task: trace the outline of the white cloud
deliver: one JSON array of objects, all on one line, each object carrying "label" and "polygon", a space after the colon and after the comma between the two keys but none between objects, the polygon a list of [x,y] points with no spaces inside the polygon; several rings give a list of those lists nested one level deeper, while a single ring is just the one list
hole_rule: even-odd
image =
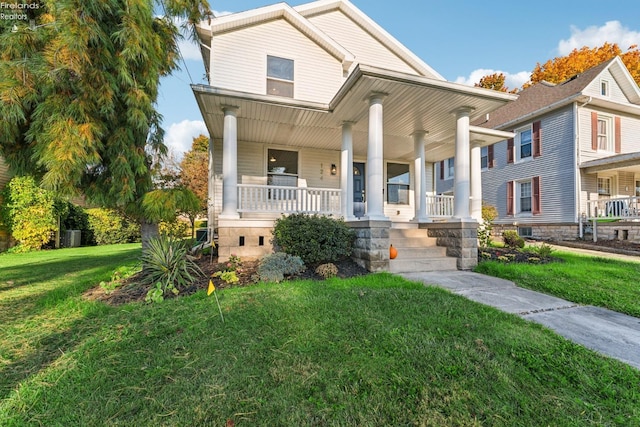
[{"label": "white cloud", "polygon": [[632,45],[636,44],[640,45],[640,32],[634,31],[622,25],[618,20],[613,21],[609,21],[600,27],[596,26],[591,26],[584,29],[580,29],[575,26],[571,26],[571,37],[565,40],[561,40],[558,45],[558,53],[562,56],[569,54],[574,49],[579,49],[585,46],[593,48],[603,45],[606,42],[613,43],[617,43],[621,50],[625,51]]},{"label": "white cloud", "polygon": [[472,71],[468,77],[460,76],[454,81],[457,83],[473,86],[480,81],[482,77],[496,73],[501,73],[505,75],[505,85],[510,89],[520,88],[523,84],[529,80],[530,72],[526,71],[523,71],[515,73],[510,73],[505,71],[489,69],[477,69]]},{"label": "white cloud", "polygon": [[208,135],[208,131],[204,122],[197,120],[184,120],[179,123],[174,123],[170,125],[165,134],[164,143],[176,154],[178,158],[181,158],[183,153],[191,149],[193,138],[198,136],[201,134]]}]

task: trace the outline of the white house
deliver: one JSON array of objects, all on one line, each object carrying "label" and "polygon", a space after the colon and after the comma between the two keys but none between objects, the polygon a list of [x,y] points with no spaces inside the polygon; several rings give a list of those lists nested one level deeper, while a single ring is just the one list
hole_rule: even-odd
[{"label": "white house", "polygon": [[[220,259],[224,259],[232,253],[244,256],[257,256],[271,251],[269,243],[273,221],[283,214],[298,212],[329,214],[344,218],[357,232],[355,259],[371,270],[403,271],[410,265],[421,269],[436,268],[432,260],[446,258],[439,248],[402,250],[402,245],[430,245],[436,236],[460,269],[472,268],[476,262],[475,232],[480,210],[480,147],[511,137],[512,133],[469,125],[518,97],[513,95],[450,83],[347,0],[321,0],[295,7],[281,3],[212,19],[197,26],[210,85],[191,86],[211,136],[210,153],[209,224],[217,229]],[[456,197],[437,197],[434,191],[434,164],[455,154]],[[398,259],[389,262],[389,243],[400,247]],[[452,266],[443,259],[441,265]]]},{"label": "white house", "polygon": [[[518,100],[491,113],[487,121],[477,125],[515,132],[515,137],[482,149],[482,167],[483,199],[498,209],[499,215],[496,221],[500,229],[516,229],[520,235],[540,238],[572,240],[592,232],[595,220],[597,237],[604,239],[616,238],[640,241],[640,90],[620,58],[614,58],[588,70],[560,84],[539,83],[521,92]],[[449,179],[448,160],[438,166],[438,191],[447,194],[453,190],[453,181]]]}]

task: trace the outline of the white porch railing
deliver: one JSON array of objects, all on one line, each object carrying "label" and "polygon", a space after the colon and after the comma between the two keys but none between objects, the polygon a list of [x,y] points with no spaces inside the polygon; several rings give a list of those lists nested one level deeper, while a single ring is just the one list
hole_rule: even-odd
[{"label": "white porch railing", "polygon": [[448,218],[453,217],[454,207],[454,196],[440,195],[426,195],[426,213],[428,217]]},{"label": "white porch railing", "polygon": [[283,186],[238,184],[238,212],[296,213],[297,212],[340,215],[341,211],[341,189],[314,188]]},{"label": "white porch railing", "polygon": [[587,218],[590,219],[600,218],[621,219],[640,219],[640,197],[611,198],[594,200],[587,201]]}]

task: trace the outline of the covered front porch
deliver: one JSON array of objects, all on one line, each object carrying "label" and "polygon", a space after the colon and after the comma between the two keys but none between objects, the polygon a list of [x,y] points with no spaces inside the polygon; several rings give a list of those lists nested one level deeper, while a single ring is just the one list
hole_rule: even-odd
[{"label": "covered front porch", "polygon": [[[284,214],[302,212],[336,216],[355,226],[372,230],[388,229],[395,223],[426,224],[445,221],[459,224],[474,223],[481,218],[481,147],[508,138],[513,134],[471,126],[470,121],[475,120],[513,99],[513,95],[360,65],[348,77],[340,90],[329,104],[319,104],[266,95],[247,94],[203,85],[194,85],[193,89],[211,135],[210,150],[209,225],[218,229],[220,254],[226,253],[225,246],[237,247],[236,237],[258,232],[264,253],[271,249],[263,242],[268,236],[269,223]],[[455,156],[455,196],[435,196],[434,163]],[[384,257],[383,242],[377,242],[376,257]],[[385,269],[383,262],[374,269]],[[388,263],[388,243],[385,249]]]}]

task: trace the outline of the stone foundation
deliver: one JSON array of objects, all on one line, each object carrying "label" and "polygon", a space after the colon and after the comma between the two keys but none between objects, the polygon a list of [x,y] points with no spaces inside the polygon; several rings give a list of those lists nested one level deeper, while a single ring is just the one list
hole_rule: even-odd
[{"label": "stone foundation", "polygon": [[[604,223],[598,223],[596,227],[597,240],[625,240],[636,243],[640,243],[640,222],[636,222],[624,221],[626,222]],[[584,238],[586,240],[593,240],[593,233],[585,233]],[[593,222],[589,222],[589,226],[591,226]]]},{"label": "stone foundation", "polygon": [[352,258],[357,264],[371,272],[384,271],[389,271],[389,232],[391,225],[391,221],[368,221],[351,221],[346,223],[355,230],[356,234]]},{"label": "stone foundation", "polygon": [[245,259],[257,259],[273,252],[272,239],[273,221],[265,220],[256,221],[250,220],[219,220],[218,227],[218,258],[219,262],[226,262],[232,254]]},{"label": "stone foundation", "polygon": [[437,246],[447,247],[446,255],[457,258],[457,268],[460,270],[472,270],[477,264],[478,249],[477,238],[477,230],[478,224],[475,220],[468,222],[421,223],[419,227],[427,229],[429,237],[435,237]]},{"label": "stone foundation", "polygon": [[[498,224],[493,224],[493,236],[497,238],[501,237],[503,232],[507,230],[512,230],[517,231],[519,227],[532,227],[532,238],[544,240],[577,240],[580,236],[578,223],[542,224],[520,224],[519,222],[518,226]],[[597,223],[597,230],[597,238],[600,240],[612,240],[617,239],[640,243],[640,222],[622,221],[618,222]],[[590,221],[585,224],[583,240],[592,240],[593,236],[592,231],[593,222]]]}]

